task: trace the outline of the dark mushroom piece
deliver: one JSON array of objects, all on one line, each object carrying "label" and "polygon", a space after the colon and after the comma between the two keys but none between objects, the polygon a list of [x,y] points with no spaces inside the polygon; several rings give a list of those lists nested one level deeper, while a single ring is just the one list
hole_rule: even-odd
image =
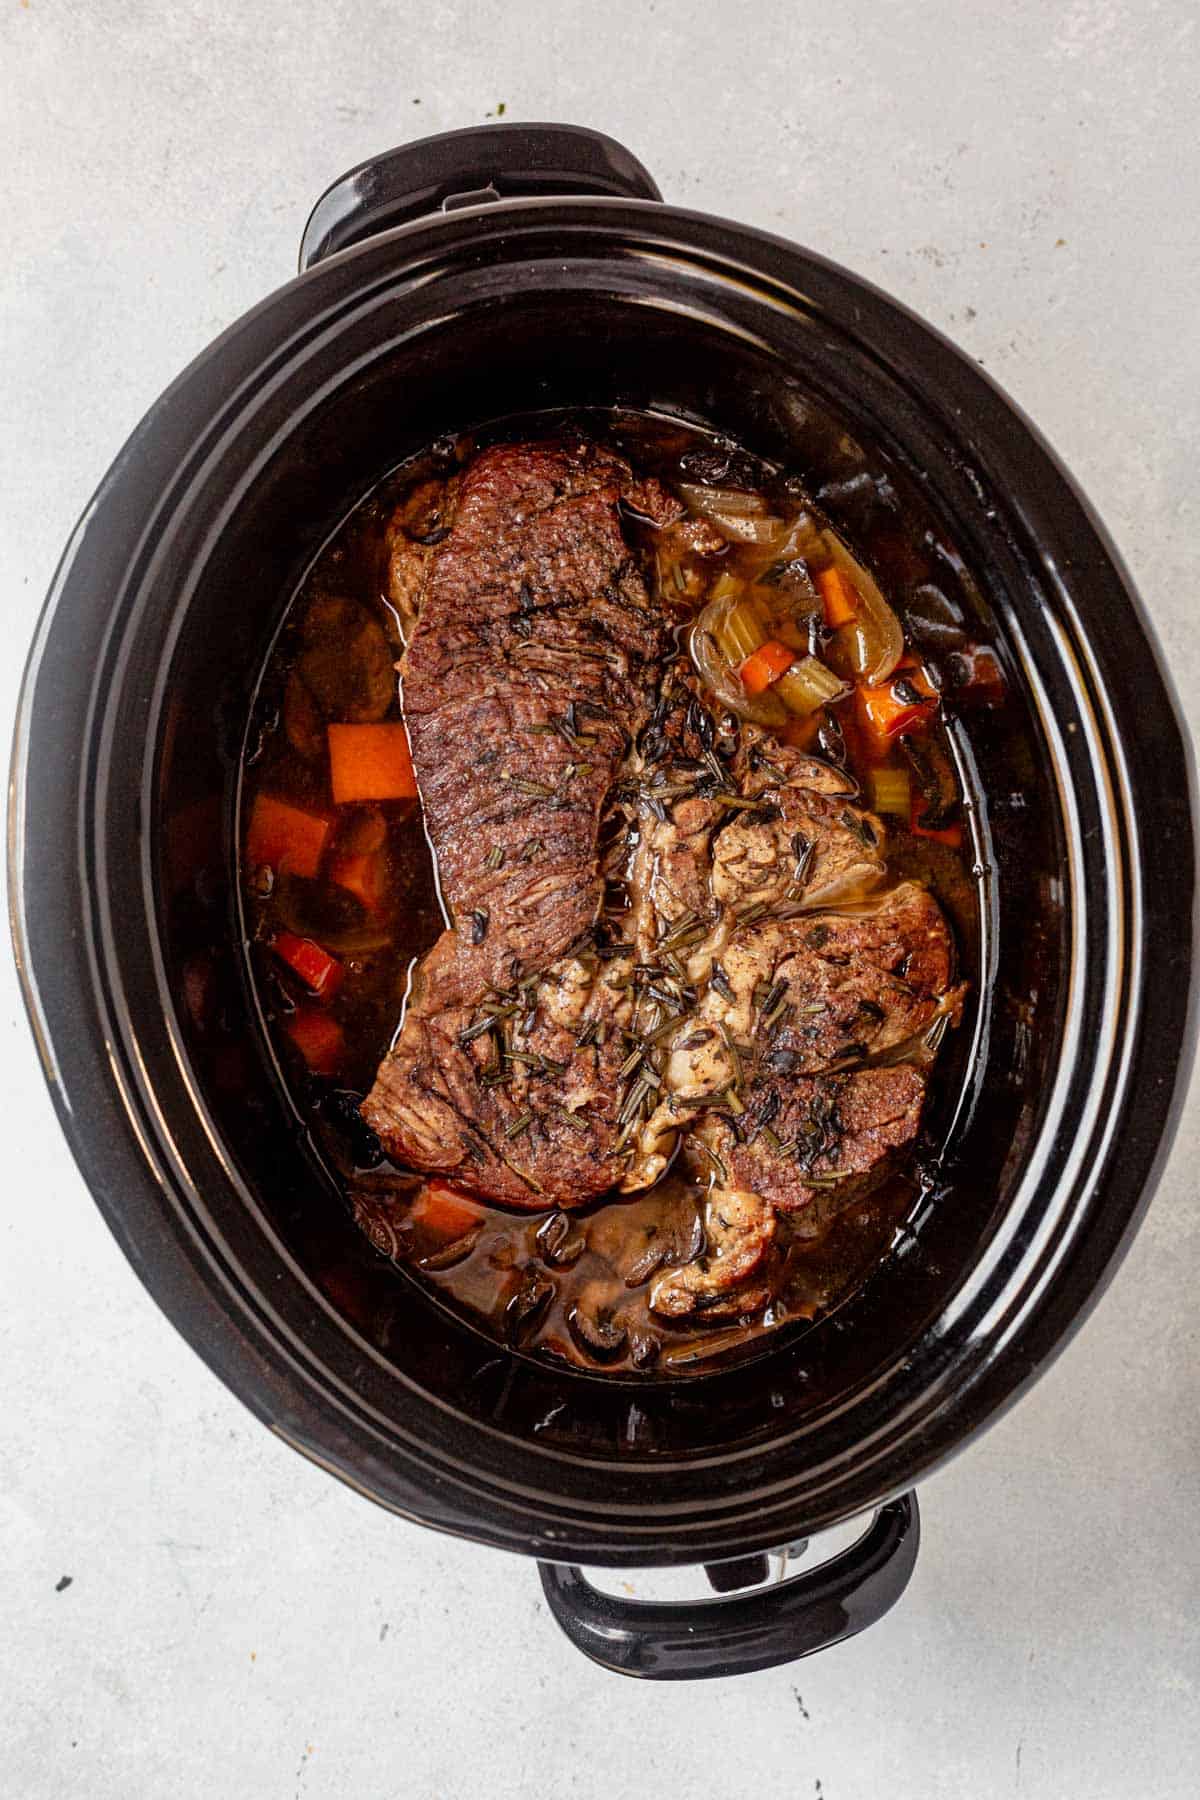
[{"label": "dark mushroom piece", "polygon": [[363,605],[351,598],[320,595],[310,604],[303,628],[305,648],[297,666],[299,676],[328,719],[359,724],[384,718],[397,694],[397,681],[392,650],[382,626]]},{"label": "dark mushroom piece", "polygon": [[293,670],[287,681],[282,712],[282,721],[289,745],[307,762],[319,762],[325,754],[326,740],[325,722],[314,698],[297,672]]},{"label": "dark mushroom piece", "polygon": [[482,1222],[459,1238],[418,1259],[417,1266],[423,1270],[434,1272],[450,1268],[465,1260],[475,1247],[483,1229]]},{"label": "dark mushroom piece", "polygon": [[658,1359],[661,1349],[661,1342],[652,1333],[639,1331],[631,1334],[630,1341],[630,1359],[634,1367],[641,1370],[651,1367]]},{"label": "dark mushroom piece", "polygon": [[580,1348],[597,1360],[610,1360],[620,1354],[628,1342],[627,1329],[617,1321],[599,1311],[594,1312],[581,1300],[572,1305],[568,1313],[568,1325]]},{"label": "dark mushroom piece", "polygon": [[576,1262],[586,1246],[583,1236],[577,1231],[566,1213],[560,1211],[553,1214],[539,1226],[536,1235],[539,1252],[543,1260],[555,1267],[562,1268],[568,1267]]},{"label": "dark mushroom piece", "polygon": [[520,1343],[530,1336],[542,1318],[555,1292],[554,1282],[529,1263],[524,1270],[520,1284],[505,1308],[505,1316],[508,1336],[511,1342]]}]

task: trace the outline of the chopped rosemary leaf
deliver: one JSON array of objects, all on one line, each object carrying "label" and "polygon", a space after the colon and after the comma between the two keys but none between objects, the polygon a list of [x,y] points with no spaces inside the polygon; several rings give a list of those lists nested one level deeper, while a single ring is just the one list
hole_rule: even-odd
[{"label": "chopped rosemary leaf", "polygon": [[529,862],[542,853],[545,847],[542,840],[535,838],[526,842],[521,851],[521,861]]},{"label": "chopped rosemary leaf", "polygon": [[502,866],[505,859],[505,852],[502,846],[496,845],[489,850],[485,865],[490,871],[496,871]]},{"label": "chopped rosemary leaf", "polygon": [[718,785],[723,789],[729,785],[728,772],[712,748],[703,750],[703,760],[711,772]]},{"label": "chopped rosemary leaf", "polygon": [[500,779],[521,792],[539,797],[553,798],[553,789],[542,783],[509,773],[503,773]]},{"label": "chopped rosemary leaf", "polygon": [[644,1034],[643,1042],[648,1045],[658,1045],[673,1035],[692,1015],[686,1011],[666,1019]]},{"label": "chopped rosemary leaf", "polygon": [[701,1139],[697,1138],[693,1141],[699,1144],[712,1163],[717,1173],[719,1181],[724,1186],[729,1186],[729,1171],[718,1153]]},{"label": "chopped rosemary leaf", "polygon": [[638,1124],[638,1116],[635,1110],[624,1123],[615,1142],[614,1151],[620,1151],[625,1146]]},{"label": "chopped rosemary leaf", "polygon": [[550,1109],[567,1125],[581,1135],[587,1135],[589,1131],[589,1126],[587,1121],[565,1107],[555,1106]]},{"label": "chopped rosemary leaf", "polygon": [[723,1021],[719,1026],[719,1031],[729,1057],[733,1075],[732,1088],[739,1091],[743,1085],[744,1078],[741,1060],[736,1044]]},{"label": "chopped rosemary leaf", "polygon": [[734,991],[721,964],[713,962],[710,973],[710,984],[722,997],[731,1002],[735,999]]},{"label": "chopped rosemary leaf", "polygon": [[492,1029],[495,1019],[489,1015],[477,1020],[469,1027],[459,1034],[457,1041],[462,1048]]},{"label": "chopped rosemary leaf", "polygon": [[533,1115],[527,1111],[505,1129],[504,1135],[507,1140],[513,1140],[522,1135],[531,1126]]},{"label": "chopped rosemary leaf", "polygon": [[649,1086],[641,1075],[631,1085],[617,1115],[617,1124],[622,1124],[631,1116],[636,1116],[650,1090]]},{"label": "chopped rosemary leaf", "polygon": [[785,999],[789,990],[787,981],[778,978],[768,989],[761,1003],[761,1010],[764,1016],[776,1009],[781,999]]},{"label": "chopped rosemary leaf", "polygon": [[501,1153],[499,1153],[501,1161],[521,1180],[534,1191],[540,1194],[545,1192],[544,1187],[531,1175]]},{"label": "chopped rosemary leaf", "polygon": [[593,1019],[587,1023],[577,1035],[576,1040],[576,1048],[584,1048],[596,1042],[599,1026],[599,1021]]},{"label": "chopped rosemary leaf", "polygon": [[645,1053],[643,1047],[639,1044],[626,1060],[618,1072],[618,1078],[622,1080],[633,1074],[643,1060]]}]

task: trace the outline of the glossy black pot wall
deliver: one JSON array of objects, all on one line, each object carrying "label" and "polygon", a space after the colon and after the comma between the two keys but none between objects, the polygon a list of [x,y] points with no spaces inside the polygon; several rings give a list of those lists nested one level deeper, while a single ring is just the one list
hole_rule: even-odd
[{"label": "glossy black pot wall", "polygon": [[[973,364],[894,302],[816,255],[752,230],[661,205],[649,175],[609,140],[559,127],[502,127],[435,138],[364,166],[323,197],[305,234],[304,272],[225,333],[157,402],[106,476],[63,556],[32,651],[17,729],[12,847],[15,936],[31,1016],[64,1130],[117,1239],[164,1310],[227,1384],[284,1438],[370,1496],[410,1518],[559,1563],[647,1564],[741,1559],[882,1506],[857,1550],[789,1588],[662,1617],[597,1600],[569,1571],[546,1572],[552,1605],[583,1649],[633,1673],[706,1675],[802,1654],[871,1621],[904,1586],[917,1542],[909,1488],[1017,1395],[1086,1313],[1127,1242],[1165,1150],[1189,1047],[1195,853],[1186,744],[1134,595],[1099,527],[1034,430]],[[959,1104],[939,1119],[943,1188],[889,1267],[825,1324],[741,1369],[684,1382],[629,1385],[504,1354],[374,1262],[317,1169],[273,1066],[239,962],[224,975],[227,1023],[244,1022],[246,1048],[208,1045],[187,1022],[183,963],[200,929],[237,950],[236,776],[256,678],[287,599],[323,541],[384,472],[434,438],[534,410],[616,404],[700,419],[845,494],[834,518],[856,537],[855,473],[885,474],[908,515],[919,518],[1004,658],[1015,695],[1000,724],[956,739],[974,809],[982,915]]]}]

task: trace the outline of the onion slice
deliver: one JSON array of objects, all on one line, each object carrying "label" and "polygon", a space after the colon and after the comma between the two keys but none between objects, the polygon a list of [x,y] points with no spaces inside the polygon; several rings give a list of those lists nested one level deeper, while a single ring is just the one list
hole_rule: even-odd
[{"label": "onion slice", "polygon": [[757,696],[748,693],[739,676],[720,649],[721,628],[729,611],[738,603],[736,598],[728,597],[709,602],[697,619],[691,631],[689,645],[693,661],[704,682],[719,699],[740,717],[777,730],[786,723],[789,715],[782,702],[767,691]]},{"label": "onion slice", "polygon": [[873,687],[890,678],[904,653],[904,637],[900,622],[866,567],[852,555],[836,532],[819,524],[810,512],[801,511],[788,527],[786,535],[774,550],[780,561],[801,558],[810,563],[838,567],[859,594],[859,616],[853,625],[843,627],[849,658],[856,674]]},{"label": "onion slice", "polygon": [[678,492],[693,513],[713,524],[729,539],[747,544],[771,545],[785,528],[783,519],[766,512],[761,496],[734,489],[708,488],[694,483],[678,483]]}]

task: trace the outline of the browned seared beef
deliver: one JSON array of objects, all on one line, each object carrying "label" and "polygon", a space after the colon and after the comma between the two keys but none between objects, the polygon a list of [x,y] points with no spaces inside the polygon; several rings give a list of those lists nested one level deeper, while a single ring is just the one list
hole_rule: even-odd
[{"label": "browned seared beef", "polygon": [[[622,535],[619,506],[624,495],[649,514],[662,494],[604,451],[511,445],[483,452],[461,479],[449,534],[432,552],[416,627],[403,662],[405,709],[429,835],[437,851],[442,892],[455,922],[421,964],[402,1032],[362,1110],[392,1153],[412,1166],[454,1174],[481,1194],[516,1205],[579,1204],[614,1184],[622,1026],[630,1006],[594,957],[585,965],[572,959],[596,921],[604,889],[597,846],[601,809],[631,739],[648,716],[668,638]],[[496,1031],[471,1036],[487,995],[515,997]],[[555,1007],[597,1035],[582,1047],[554,1017]],[[499,1043],[514,1054],[494,1086],[486,1080]]]},{"label": "browned seared beef", "polygon": [[601,808],[629,740],[648,713],[667,639],[664,619],[653,610],[621,529],[619,501],[632,482],[629,470],[605,452],[510,445],[482,452],[463,477],[449,536],[434,551],[417,625],[403,661],[405,711],[430,837],[436,849],[443,894],[459,934],[454,956],[443,951],[441,999],[471,999],[550,965],[582,938],[594,921],[601,895],[596,841]]},{"label": "browned seared beef", "polygon": [[[863,1194],[875,1182],[898,1150],[910,1144],[916,1136],[925,1092],[925,1076],[910,1063],[797,1079],[784,1086],[760,1087],[752,1094],[748,1130],[739,1142],[728,1119],[712,1118],[704,1127],[724,1158],[734,1185],[752,1189],[782,1212],[796,1212],[822,1203],[825,1216]],[[774,1141],[755,1126],[766,1092],[780,1094],[780,1106],[769,1129]]]},{"label": "browned seared beef", "polygon": [[600,974],[594,959],[565,958],[552,965],[513,1002],[493,1004],[498,1014],[494,1029],[478,1030],[492,1016],[474,1007],[443,1004],[442,961],[456,955],[455,933],[446,933],[424,961],[399,1040],[382,1067],[362,1112],[396,1159],[409,1166],[447,1174],[469,1190],[515,1207],[573,1206],[617,1184],[624,1164],[616,1154],[621,1066],[628,1055],[621,1033],[631,1014],[627,995],[607,983],[629,964],[609,964]]},{"label": "browned seared beef", "polygon": [[[681,1145],[685,1162],[713,1173],[702,1251],[664,1253],[651,1304],[665,1316],[731,1317],[763,1307],[782,1263],[778,1233],[823,1221],[878,1180],[919,1129],[929,1058],[921,1041],[939,1015],[958,1016],[951,938],[936,902],[914,882],[885,892],[884,830],[843,772],[715,713],[652,603],[622,533],[621,504],[670,524],[675,504],[605,451],[528,444],[485,451],[437,502],[447,535],[414,558],[397,540],[391,576],[417,620],[402,667],[412,753],[452,925],[418,967],[403,1028],[362,1111],[397,1160],[514,1207],[574,1207],[617,1185],[631,1194],[657,1181]],[[606,914],[606,883],[629,903]]]}]

